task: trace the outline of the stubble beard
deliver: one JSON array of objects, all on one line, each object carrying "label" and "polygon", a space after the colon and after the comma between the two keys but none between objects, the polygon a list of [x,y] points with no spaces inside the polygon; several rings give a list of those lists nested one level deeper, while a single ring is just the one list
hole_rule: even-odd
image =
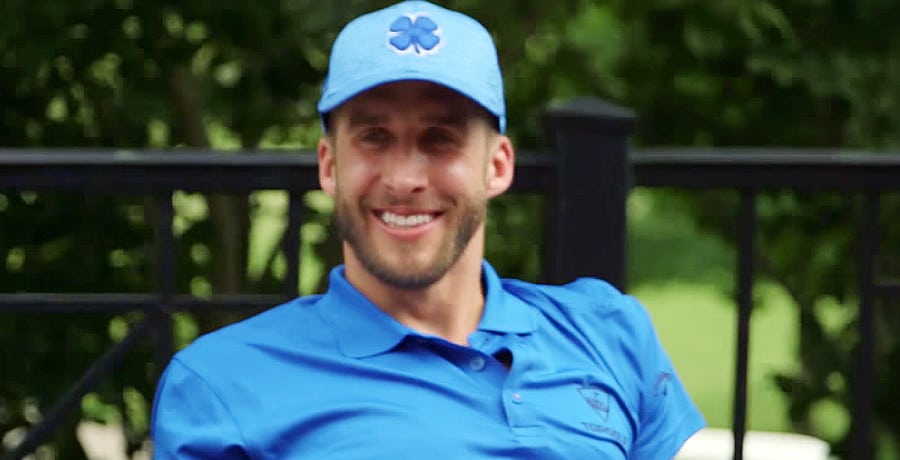
[{"label": "stubble beard", "polygon": [[445,213],[442,218],[454,218],[457,222],[448,222],[452,232],[441,244],[437,254],[425,267],[404,270],[403,266],[393,267],[366,238],[364,211],[365,207],[361,205],[354,207],[344,200],[340,200],[335,210],[335,217],[340,236],[350,247],[364,269],[380,281],[392,287],[408,290],[422,289],[432,285],[444,277],[457,262],[475,234],[484,221],[486,214],[487,202],[470,199],[464,202],[455,216]]}]

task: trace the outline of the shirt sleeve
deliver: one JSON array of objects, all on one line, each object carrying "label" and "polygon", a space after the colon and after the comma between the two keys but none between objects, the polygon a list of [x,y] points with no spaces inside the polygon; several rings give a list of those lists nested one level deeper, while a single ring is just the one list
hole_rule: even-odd
[{"label": "shirt sleeve", "polygon": [[152,411],[151,432],[155,460],[181,459],[194,460],[218,459],[225,460],[248,459],[245,449],[243,436],[228,409],[201,376],[179,361],[176,356],[169,364],[159,382]]},{"label": "shirt sleeve", "polygon": [[685,389],[659,339],[646,309],[630,296],[626,296],[634,305],[636,316],[635,333],[639,371],[641,394],[640,398],[639,419],[636,436],[629,458],[643,460],[671,460],[687,439],[706,425],[705,421]]}]

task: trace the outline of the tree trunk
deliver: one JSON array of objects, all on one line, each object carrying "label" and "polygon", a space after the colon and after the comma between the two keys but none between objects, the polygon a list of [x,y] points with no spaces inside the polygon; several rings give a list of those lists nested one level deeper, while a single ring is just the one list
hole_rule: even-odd
[{"label": "tree trunk", "polygon": [[[249,230],[248,201],[246,196],[236,196],[212,194],[207,197],[210,218],[216,240],[211,249],[212,267],[213,273],[210,281],[214,294],[233,294],[241,292],[245,281],[245,269],[247,261],[247,238]],[[210,144],[203,120],[203,113],[189,71],[183,67],[175,67],[170,75],[169,83],[176,119],[179,125],[184,142],[191,147],[208,148]]]}]

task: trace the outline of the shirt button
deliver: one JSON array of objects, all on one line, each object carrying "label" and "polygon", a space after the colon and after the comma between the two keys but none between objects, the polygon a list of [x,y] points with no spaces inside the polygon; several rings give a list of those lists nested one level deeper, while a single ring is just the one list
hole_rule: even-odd
[{"label": "shirt button", "polygon": [[486,363],[484,358],[480,356],[474,356],[469,362],[469,366],[472,371],[480,371],[484,369]]},{"label": "shirt button", "polygon": [[514,403],[521,403],[523,398],[521,394],[517,392],[515,392],[511,394],[511,398]]}]

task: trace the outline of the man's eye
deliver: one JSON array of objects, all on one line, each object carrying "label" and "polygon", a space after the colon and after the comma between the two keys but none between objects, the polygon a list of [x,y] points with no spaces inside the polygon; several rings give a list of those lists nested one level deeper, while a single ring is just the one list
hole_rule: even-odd
[{"label": "man's eye", "polygon": [[388,133],[381,129],[372,129],[363,134],[361,140],[366,143],[378,144],[382,144],[387,142],[389,138]]},{"label": "man's eye", "polygon": [[445,144],[453,142],[453,136],[449,133],[444,130],[440,129],[429,129],[426,133],[424,137],[425,142],[432,144]]}]

